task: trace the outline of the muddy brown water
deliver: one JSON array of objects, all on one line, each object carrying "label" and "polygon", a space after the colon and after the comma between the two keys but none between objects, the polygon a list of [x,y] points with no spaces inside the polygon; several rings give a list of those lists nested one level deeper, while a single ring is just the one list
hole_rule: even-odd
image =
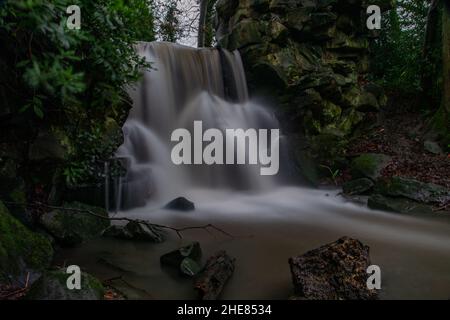
[{"label": "muddy brown water", "polygon": [[197,210],[190,212],[179,212],[157,209],[160,204],[151,204],[141,208],[119,213],[119,215],[135,218],[144,218],[153,222],[178,227],[200,225],[211,223],[235,236],[230,238],[216,231],[195,230],[184,232],[181,241],[174,233],[169,233],[167,241],[161,244],[140,243],[110,239],[95,239],[79,247],[59,252],[56,262],[61,265],[75,264],[103,280],[121,275],[129,287],[134,287],[133,298],[174,299],[196,299],[191,280],[181,277],[176,273],[161,267],[159,261],[161,255],[191,241],[200,241],[203,251],[203,260],[218,250],[224,249],[236,259],[236,271],[223,292],[222,299],[286,299],[293,293],[288,262],[290,256],[298,255],[344,236],[354,237],[369,245],[372,264],[380,265],[382,274],[382,288],[379,295],[383,299],[450,299],[450,220],[445,217],[413,217],[369,210],[359,205],[345,201],[336,191],[315,190],[293,187],[281,187],[272,192],[252,194],[198,190],[184,194],[195,202]]}]

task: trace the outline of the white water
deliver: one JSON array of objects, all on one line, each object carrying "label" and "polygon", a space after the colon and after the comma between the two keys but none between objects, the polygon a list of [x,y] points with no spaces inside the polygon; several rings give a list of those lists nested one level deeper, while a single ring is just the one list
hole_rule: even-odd
[{"label": "white water", "polygon": [[[285,299],[293,292],[287,260],[291,256],[303,253],[345,235],[357,238],[370,246],[372,263],[379,265],[382,271],[382,298],[450,298],[450,222],[444,217],[436,216],[425,219],[375,211],[346,201],[333,190],[327,191],[285,186],[273,178],[259,176],[259,170],[247,167],[176,167],[170,163],[170,133],[174,128],[188,126],[194,120],[202,120],[210,127],[228,128],[265,127],[270,128],[279,126],[271,113],[259,105],[248,100],[244,74],[238,53],[224,53],[233,84],[227,88],[237,102],[233,103],[224,95],[227,90],[222,79],[223,72],[218,50],[199,50],[168,44],[141,44],[138,51],[154,63],[155,70],[145,74],[145,78],[133,92],[135,106],[124,128],[126,140],[117,155],[129,158],[129,171],[124,188],[124,200],[130,206],[145,205],[119,214],[126,216],[150,220],[157,223],[180,227],[212,223],[236,236],[231,239],[217,232],[208,233],[201,230],[184,232],[185,240],[179,241],[173,233],[165,243],[157,245],[132,243],[103,239],[89,243],[71,254],[69,261],[83,266],[101,278],[116,276],[115,272],[98,264],[93,257],[103,256],[124,270],[123,275],[129,283],[150,293],[153,298],[195,298],[191,282],[160,269],[159,256],[190,240],[200,241],[206,257],[218,250],[224,249],[237,258],[236,271],[222,296],[226,299]],[[179,212],[160,209],[162,204],[178,196],[185,196],[195,202],[196,210],[191,212]]]},{"label": "white water", "polygon": [[262,106],[248,99],[248,94],[244,71],[239,54],[222,51],[223,59],[217,49],[197,49],[166,43],[140,43],[137,51],[151,63],[154,69],[144,74],[144,79],[130,92],[135,104],[124,127],[125,143],[118,149],[117,156],[128,159],[128,173],[124,183],[124,201],[127,207],[143,205],[147,200],[162,203],[180,195],[191,188],[198,187],[220,189],[266,190],[276,185],[276,177],[264,177],[260,175],[259,165],[174,165],[171,160],[171,149],[175,144],[169,140],[174,129],[185,128],[192,132],[194,121],[200,120],[203,124],[203,129],[216,128],[223,132],[227,129],[274,129],[279,127],[276,119],[272,113]]}]

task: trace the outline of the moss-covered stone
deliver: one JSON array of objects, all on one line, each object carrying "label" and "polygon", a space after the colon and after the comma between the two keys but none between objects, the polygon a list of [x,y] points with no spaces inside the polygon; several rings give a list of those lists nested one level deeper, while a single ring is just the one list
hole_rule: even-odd
[{"label": "moss-covered stone", "polygon": [[343,186],[343,192],[348,195],[360,195],[366,193],[372,189],[374,185],[374,184],[370,179],[366,178],[359,178],[361,179],[356,179],[345,183]]},{"label": "moss-covered stone", "polygon": [[[259,1],[219,1],[217,5],[217,16],[218,20],[216,37],[223,48],[240,50],[251,90],[267,95],[279,102],[280,109],[278,113],[283,118],[286,132],[295,134],[302,133],[311,147],[310,154],[327,155],[327,162],[332,162],[343,154],[351,136],[367,112],[377,111],[386,104],[385,95],[362,83],[368,70],[369,42],[374,36],[366,27],[365,21],[367,2],[362,0],[343,1],[335,0],[305,0],[299,1],[283,0]],[[339,144],[317,145],[325,140],[334,140],[323,135],[343,138]],[[392,0],[379,0],[384,11],[392,5]],[[317,92],[313,102],[309,99],[307,91]]]},{"label": "moss-covered stone", "polygon": [[0,200],[0,271],[0,281],[1,283],[5,276],[9,276],[13,278],[21,276],[28,269],[37,272],[41,271],[48,267],[51,261],[53,254],[53,249],[48,239],[40,234],[32,232],[11,215],[8,210]]},{"label": "moss-covered stone", "polygon": [[351,164],[351,173],[354,178],[360,178],[365,177],[369,178],[373,180],[377,180],[381,175],[382,170],[386,167],[391,160],[391,157],[383,154],[376,154],[366,153],[368,154],[363,154],[353,160]]},{"label": "moss-covered stone", "polygon": [[165,239],[165,234],[162,229],[157,227],[140,223],[136,221],[129,221],[125,226],[113,225],[104,230],[105,231],[101,234],[106,237],[111,237],[124,240],[141,241],[145,241],[157,243],[162,243]]},{"label": "moss-covered stone", "polygon": [[433,210],[431,206],[429,206],[404,198],[398,198],[380,195],[381,194],[375,194],[368,198],[368,207],[372,209],[396,213],[409,214],[424,214],[429,215],[433,214]]},{"label": "moss-covered stone", "polygon": [[425,203],[445,203],[450,200],[450,192],[447,188],[430,183],[426,183],[418,181],[417,180],[403,177],[393,177],[386,181],[381,181],[377,184],[376,188],[378,192],[387,196],[397,197],[401,197]]},{"label": "moss-covered stone", "polygon": [[60,270],[49,271],[43,274],[32,286],[25,299],[34,300],[101,300],[104,296],[105,290],[100,281],[91,275],[83,272],[81,274],[81,289],[77,289],[69,290],[67,286],[67,278],[72,275],[67,273],[64,269],[58,269]]},{"label": "moss-covered stone", "polygon": [[[56,209],[43,215],[40,221],[42,225],[56,240],[60,244],[64,246],[73,246],[81,243],[86,240],[88,240],[101,235],[101,234],[110,224],[109,220],[94,216],[86,212],[89,211],[104,217],[108,217],[106,210],[98,207],[94,207],[76,202],[64,204],[64,208],[68,210],[60,209]],[[85,210],[85,212],[79,211],[74,211],[69,209]]]}]

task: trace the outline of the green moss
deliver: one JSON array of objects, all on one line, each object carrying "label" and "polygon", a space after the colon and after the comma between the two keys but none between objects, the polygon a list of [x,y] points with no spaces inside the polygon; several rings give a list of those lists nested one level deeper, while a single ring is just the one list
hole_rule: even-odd
[{"label": "green moss", "polygon": [[[52,234],[62,245],[69,246],[73,246],[82,242],[100,235],[103,230],[107,228],[110,224],[108,220],[99,218],[83,212],[58,209],[43,215],[41,222],[48,232]],[[67,208],[87,210],[101,216],[107,217],[107,212],[103,209],[98,207],[94,207],[77,202],[66,204],[63,206]]]},{"label": "green moss", "polygon": [[67,279],[72,275],[67,273],[64,269],[48,271],[42,275],[40,279],[33,284],[26,298],[30,300],[99,300],[103,298],[105,290],[100,281],[91,275],[83,272],[81,274],[81,289],[77,290],[69,290],[67,287]]},{"label": "green moss", "polygon": [[2,202],[0,202],[0,267],[7,275],[17,275],[20,273],[21,263],[25,263],[26,267],[38,270],[42,270],[49,266],[53,253],[53,249],[48,239],[41,235],[33,232],[29,230],[11,215]]},{"label": "green moss", "polygon": [[381,174],[381,172],[391,159],[390,157],[382,154],[372,154],[368,153],[361,155],[357,158],[352,161],[351,167],[351,171],[354,178],[366,177],[375,180],[379,178]]}]

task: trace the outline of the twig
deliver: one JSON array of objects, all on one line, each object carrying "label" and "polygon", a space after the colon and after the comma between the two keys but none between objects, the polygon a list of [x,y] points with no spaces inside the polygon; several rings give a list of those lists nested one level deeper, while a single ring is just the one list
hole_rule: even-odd
[{"label": "twig", "polygon": [[450,203],[448,203],[440,207],[434,208],[431,210],[434,212],[445,210],[450,207]]},{"label": "twig", "polygon": [[29,280],[30,274],[29,272],[27,273],[26,282],[23,288],[18,289],[10,292],[4,295],[2,295],[0,296],[0,300],[4,300],[12,296],[18,295],[25,292],[29,289]]},{"label": "twig", "polygon": [[[145,220],[136,219],[132,219],[124,217],[109,217],[100,215],[88,209],[70,208],[49,205],[39,202],[35,202],[27,205],[29,207],[44,207],[50,209],[69,211],[88,214],[95,217],[106,220],[113,221],[119,221],[134,222],[139,223],[145,225],[149,227],[154,227],[171,230],[175,232],[180,239],[183,239],[182,232],[192,230],[201,229],[206,230],[208,233],[210,228],[217,231],[231,238],[235,238],[235,236],[212,224],[208,224],[199,226],[193,226],[178,228],[159,224],[151,223]],[[5,201],[4,204],[17,204],[13,202],[9,202]]]}]

